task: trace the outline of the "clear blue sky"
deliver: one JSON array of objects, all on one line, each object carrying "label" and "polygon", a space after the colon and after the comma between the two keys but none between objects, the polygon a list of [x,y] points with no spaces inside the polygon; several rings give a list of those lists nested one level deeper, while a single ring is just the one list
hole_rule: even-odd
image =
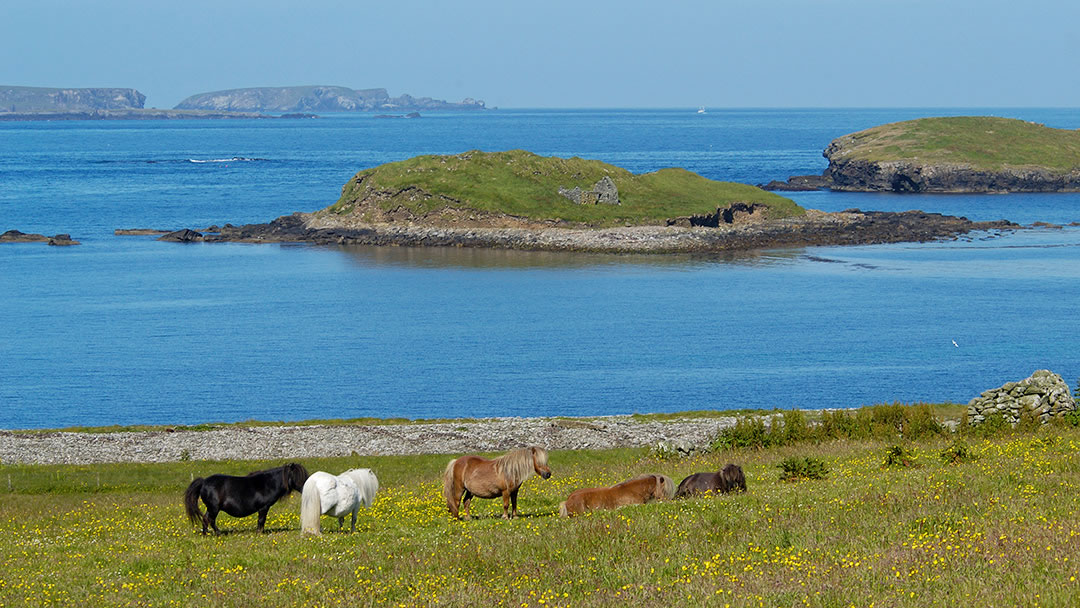
[{"label": "clear blue sky", "polygon": [[409,2],[193,0],[170,1],[88,0],[0,1],[0,84],[73,87],[116,86],[137,88],[148,96],[147,107],[171,107],[190,94],[228,88],[314,84],[388,88],[391,95],[407,93],[457,101],[467,96],[485,99],[489,106],[511,107],[982,106],[1078,106],[1080,87],[1074,64],[1080,53],[1080,3],[1069,0],[768,0],[639,2],[635,0]]}]

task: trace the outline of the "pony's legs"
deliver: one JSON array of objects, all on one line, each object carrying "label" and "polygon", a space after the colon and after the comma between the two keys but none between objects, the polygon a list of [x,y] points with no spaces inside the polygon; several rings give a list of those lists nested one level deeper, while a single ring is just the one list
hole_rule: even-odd
[{"label": "pony's legs", "polygon": [[344,516],[338,518],[339,522],[339,531],[343,529]]},{"label": "pony's legs", "polygon": [[451,491],[453,496],[447,497],[447,502],[448,508],[452,517],[459,520],[459,506],[461,502],[463,493],[468,494],[463,485],[463,484],[455,479]]},{"label": "pony's legs", "polygon": [[268,514],[269,506],[268,506],[258,512],[257,530],[260,534],[264,531],[264,527],[266,519]]},{"label": "pony's legs", "polygon": [[471,519],[470,511],[471,501],[474,495],[466,489],[464,491],[464,519],[468,520]]},{"label": "pony's legs", "polygon": [[[503,517],[505,519],[511,519],[511,516],[509,514],[509,508],[511,500],[511,492],[504,490],[502,494],[504,512]],[[516,512],[516,506],[515,509]]]},{"label": "pony's legs", "polygon": [[510,498],[512,507],[511,516],[510,518],[512,519],[517,517],[517,495],[520,487],[514,489],[510,494]]},{"label": "pony's legs", "polygon": [[355,534],[355,529],[357,518],[358,510],[354,510],[352,513],[351,524],[351,528],[350,532]]},{"label": "pony's legs", "polygon": [[210,505],[208,503],[206,512],[204,516],[204,533],[206,533],[206,527],[207,521],[216,535],[222,534],[216,525],[216,520],[219,510],[216,506]]}]

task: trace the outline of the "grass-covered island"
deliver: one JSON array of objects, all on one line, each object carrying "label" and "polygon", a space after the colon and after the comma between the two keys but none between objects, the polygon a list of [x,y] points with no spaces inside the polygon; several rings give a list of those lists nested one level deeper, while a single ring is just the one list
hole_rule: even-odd
[{"label": "grass-covered island", "polygon": [[1007,226],[1008,222],[974,223],[965,219],[918,212],[892,213],[825,213],[803,209],[789,199],[748,185],[710,180],[683,169],[671,168],[639,175],[601,161],[570,158],[544,157],[522,150],[499,152],[470,151],[461,154],[421,156],[361,171],[344,185],[339,201],[316,213],[297,213],[266,224],[214,227],[202,233],[187,229],[160,237],[167,241],[307,242],[349,244],[493,247],[513,249],[652,253],[714,251],[790,246],[850,244],[932,240],[976,230]]},{"label": "grass-covered island", "polygon": [[786,183],[772,182],[780,190],[801,185],[848,191],[932,192],[950,193],[981,192],[1051,192],[1080,190],[1080,131],[1051,128],[1044,125],[1015,119],[983,117],[934,117],[887,124],[842,136],[832,141],[823,153],[830,163],[822,176],[797,176]]},{"label": "grass-covered island", "polygon": [[[791,200],[749,185],[707,179],[684,169],[670,168],[639,175],[601,161],[578,158],[543,157],[523,150],[490,153],[473,151],[451,156],[426,155],[361,171],[345,185],[340,200],[327,211],[342,217],[352,217],[366,223],[407,220],[436,225],[448,225],[505,223],[523,226],[538,223],[557,223],[570,226],[601,227],[616,225],[663,225],[683,216],[700,225],[718,224],[715,216],[719,208],[738,209],[727,223],[756,215],[765,220],[804,215],[805,211]],[[587,194],[602,191],[601,183],[614,186],[608,197]],[[574,189],[581,191],[575,200]]]}]

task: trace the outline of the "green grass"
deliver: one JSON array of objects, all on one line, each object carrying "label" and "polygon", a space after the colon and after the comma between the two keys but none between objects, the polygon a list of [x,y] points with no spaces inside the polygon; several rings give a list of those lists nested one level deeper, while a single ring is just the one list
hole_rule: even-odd
[{"label": "green grass", "polygon": [[[574,158],[543,157],[521,150],[488,153],[477,151],[447,156],[422,156],[361,171],[345,185],[341,198],[329,211],[344,215],[359,210],[356,203],[374,192],[387,193],[377,203],[384,209],[404,207],[416,213],[428,213],[448,206],[510,215],[538,220],[559,220],[596,226],[620,224],[654,224],[673,217],[712,213],[735,202],[757,203],[769,206],[768,217],[777,218],[801,215],[806,212],[791,200],[748,185],[710,180],[685,170],[671,168],[639,175],[599,161]],[[579,205],[558,194],[559,187],[590,189],[602,176],[610,176],[618,188],[621,205]],[[419,195],[409,188],[419,188],[430,196]]]},{"label": "green grass", "polygon": [[1080,131],[1057,129],[1020,120],[994,117],[936,117],[886,124],[839,138],[844,150],[843,160],[887,161],[906,160],[926,164],[943,163],[968,165],[976,169],[999,170],[1007,167],[1020,168],[1043,168],[1064,173],[1080,166]]},{"label": "green grass", "polygon": [[[190,478],[216,472],[242,473],[278,462],[189,462],[149,465],[0,466],[0,605],[259,606],[725,606],[1072,606],[1080,593],[1080,491],[1080,429],[1061,426],[966,442],[972,456],[953,464],[938,456],[952,441],[937,436],[908,445],[920,468],[883,468],[882,456],[895,441],[846,440],[763,449],[728,450],[684,460],[653,461],[644,449],[551,452],[552,480],[529,479],[520,494],[521,519],[503,522],[497,501],[475,501],[473,522],[450,521],[436,482],[448,456],[394,456],[303,460],[308,468],[336,471],[357,465],[374,467],[383,485],[372,509],[361,513],[357,535],[339,534],[327,518],[321,538],[300,538],[297,495],[272,507],[264,536],[254,533],[254,519],[218,518],[227,535],[203,538],[186,522],[179,499]],[[679,479],[692,472],[717,469],[726,462],[739,462],[746,472],[748,493],[658,503],[567,519],[554,516],[559,502],[577,487],[608,485],[648,471]],[[779,465],[788,459],[821,460],[829,477],[799,482],[781,482]]]}]

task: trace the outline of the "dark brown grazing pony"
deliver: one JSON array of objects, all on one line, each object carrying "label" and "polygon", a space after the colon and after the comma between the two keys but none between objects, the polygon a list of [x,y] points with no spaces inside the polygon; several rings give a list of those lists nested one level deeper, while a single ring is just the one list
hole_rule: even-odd
[{"label": "dark brown grazing pony", "polygon": [[[279,500],[294,491],[301,492],[308,477],[306,468],[297,463],[290,463],[279,467],[253,472],[245,476],[235,476],[219,474],[193,480],[185,492],[184,501],[187,514],[192,523],[202,522],[202,533],[206,535],[209,525],[216,534],[221,534],[215,521],[220,510],[238,519],[258,512],[257,530],[262,533],[269,508]],[[201,513],[198,504],[200,497],[206,506],[206,514]]]},{"label": "dark brown grazing pony", "polygon": [[643,475],[607,488],[587,488],[574,491],[560,506],[560,515],[566,516],[573,515],[596,509],[615,509],[626,505],[641,504],[673,498],[674,490],[673,481],[665,475]]},{"label": "dark brown grazing pony", "polygon": [[679,485],[675,497],[684,497],[707,492],[726,493],[735,491],[746,492],[746,486],[745,477],[742,468],[734,464],[727,464],[718,473],[695,473],[685,478]]},{"label": "dark brown grazing pony", "polygon": [[463,456],[450,462],[443,473],[444,493],[450,513],[455,518],[459,518],[459,506],[464,495],[464,517],[468,520],[471,500],[474,496],[487,499],[502,497],[504,510],[503,519],[510,519],[517,516],[517,495],[521,484],[534,473],[547,480],[552,474],[547,464],[548,456],[543,448],[533,446],[513,451],[495,459],[488,459],[474,455]]}]

